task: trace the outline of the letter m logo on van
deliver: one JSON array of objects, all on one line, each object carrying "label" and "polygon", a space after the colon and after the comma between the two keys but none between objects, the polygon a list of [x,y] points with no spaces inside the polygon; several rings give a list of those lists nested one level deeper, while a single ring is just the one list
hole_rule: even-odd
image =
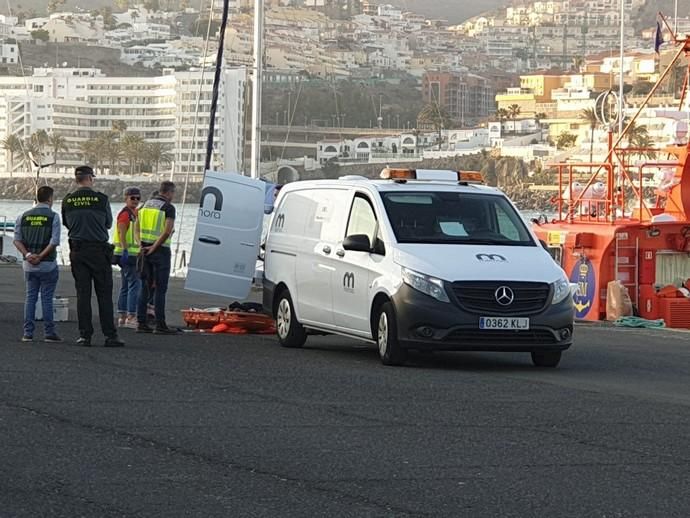
[{"label": "letter m logo on van", "polygon": [[346,272],[343,278],[343,286],[346,292],[353,292],[355,287],[355,278],[354,273],[350,272]]},{"label": "letter m logo on van", "polygon": [[477,254],[476,256],[477,260],[481,261],[482,262],[507,262],[507,260],[504,256],[497,254],[488,254],[484,253],[482,254]]}]

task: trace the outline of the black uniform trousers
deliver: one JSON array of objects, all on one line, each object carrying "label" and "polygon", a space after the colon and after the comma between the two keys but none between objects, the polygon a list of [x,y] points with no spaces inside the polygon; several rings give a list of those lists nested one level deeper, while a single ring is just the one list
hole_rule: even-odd
[{"label": "black uniform trousers", "polygon": [[81,337],[90,338],[94,332],[92,321],[92,310],[91,306],[92,284],[96,294],[98,305],[101,330],[106,337],[117,337],[117,332],[114,321],[114,313],[112,297],[113,288],[112,265],[113,249],[109,243],[87,242],[70,240],[70,255],[71,269],[75,282],[77,297],[78,326]]}]

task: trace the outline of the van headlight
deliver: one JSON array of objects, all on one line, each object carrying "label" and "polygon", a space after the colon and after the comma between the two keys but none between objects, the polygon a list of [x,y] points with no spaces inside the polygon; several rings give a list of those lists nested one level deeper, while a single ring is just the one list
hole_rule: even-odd
[{"label": "van headlight", "polygon": [[404,282],[411,287],[442,302],[450,302],[449,298],[444,288],[444,284],[442,280],[416,272],[403,267],[402,270],[402,277]]},{"label": "van headlight", "polygon": [[553,294],[552,304],[557,304],[561,302],[567,298],[571,294],[570,283],[567,279],[563,278],[552,284],[554,289],[553,291],[554,295]]}]

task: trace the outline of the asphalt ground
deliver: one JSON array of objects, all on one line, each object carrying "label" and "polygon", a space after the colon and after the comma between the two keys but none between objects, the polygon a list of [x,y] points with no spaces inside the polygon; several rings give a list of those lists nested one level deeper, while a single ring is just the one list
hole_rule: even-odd
[{"label": "asphalt ground", "polygon": [[[304,350],[283,350],[272,337],[194,334],[166,337],[121,332],[128,345],[123,349],[85,348],[65,344],[20,344],[23,287],[18,267],[0,267],[0,517],[57,517],[182,516],[217,517],[349,516],[558,517],[685,517],[690,516],[690,333],[659,330],[625,330],[603,326],[577,325],[574,345],[556,370],[533,368],[527,354],[453,353],[413,356],[408,368],[382,367],[373,347],[336,337],[311,337]],[[170,322],[180,324],[178,309],[191,305],[212,306],[223,302],[184,291],[174,280],[169,297]],[[65,271],[57,295],[74,297],[71,276]],[[58,325],[65,340],[77,337],[75,321]]]}]

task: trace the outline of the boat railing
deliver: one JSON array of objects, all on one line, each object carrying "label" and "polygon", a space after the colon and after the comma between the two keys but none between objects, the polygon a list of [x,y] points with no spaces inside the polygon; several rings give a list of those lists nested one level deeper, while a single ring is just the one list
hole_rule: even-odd
[{"label": "boat railing", "polygon": [[[606,223],[612,211],[613,205],[611,198],[608,194],[608,183],[605,178],[602,183],[606,186],[606,191],[593,195],[594,187],[600,180],[602,173],[606,173],[607,178],[611,176],[613,172],[612,164],[588,163],[578,162],[580,163],[557,163],[552,165],[557,168],[558,178],[558,194],[551,201],[556,204],[559,222],[565,220],[571,223],[577,221]],[[588,181],[583,185],[577,185],[577,180],[589,176]],[[582,191],[574,193],[576,187],[580,187]]]},{"label": "boat railing", "polygon": [[7,217],[3,215],[0,215],[0,236],[4,236],[5,235],[11,231],[13,232],[14,230],[14,221],[10,221],[9,224]]},{"label": "boat railing", "polygon": [[651,148],[636,148],[629,147],[615,149],[607,163],[555,163],[549,165],[557,170],[558,178],[558,195],[551,200],[556,205],[558,220],[567,222],[610,223],[625,216],[625,211],[630,207],[630,218],[639,221],[649,221],[656,215],[663,211],[668,200],[666,191],[655,189],[656,201],[652,206],[645,201],[643,177],[650,174],[650,169],[676,169],[678,161],[650,159],[640,163],[634,157],[655,157],[662,150]]}]

